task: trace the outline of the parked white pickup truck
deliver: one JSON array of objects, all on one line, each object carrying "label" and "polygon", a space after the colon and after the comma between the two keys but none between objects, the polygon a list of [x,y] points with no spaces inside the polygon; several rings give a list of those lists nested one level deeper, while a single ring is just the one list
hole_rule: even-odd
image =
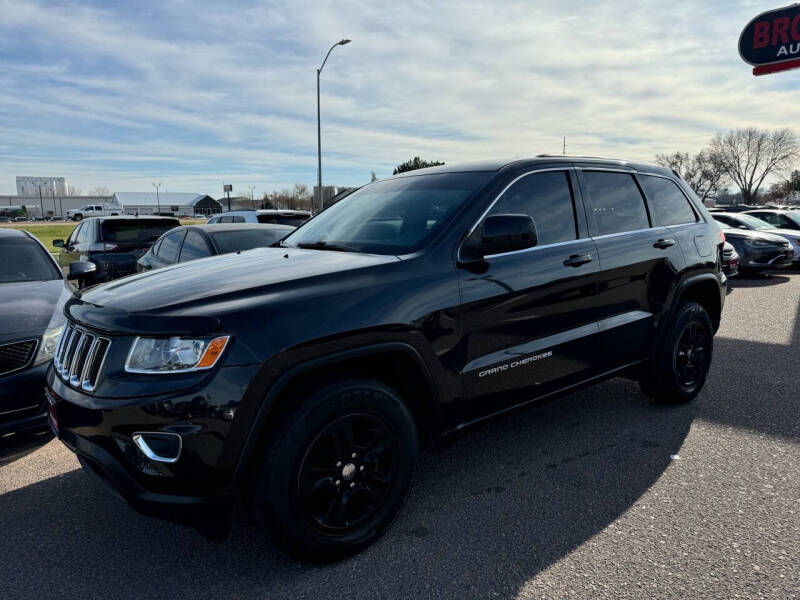
[{"label": "parked white pickup truck", "polygon": [[111,216],[123,214],[123,208],[121,204],[90,204],[79,208],[67,210],[67,217],[74,221],[79,221],[86,217],[101,216]]}]

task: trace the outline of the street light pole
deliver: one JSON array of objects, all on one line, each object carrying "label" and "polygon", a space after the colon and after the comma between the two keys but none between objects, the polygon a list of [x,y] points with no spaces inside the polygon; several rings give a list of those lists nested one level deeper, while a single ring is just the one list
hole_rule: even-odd
[{"label": "street light pole", "polygon": [[40,200],[40,205],[41,217],[43,221],[44,219],[44,214],[43,205],[42,194],[41,185],[39,185],[38,188]]},{"label": "street light pole", "polygon": [[318,152],[318,191],[319,197],[317,203],[317,212],[321,211],[323,207],[322,166],[321,155],[321,130],[320,107],[320,75],[330,54],[336,46],[344,46],[352,40],[346,39],[342,39],[331,47],[327,53],[322,64],[316,71],[317,79],[317,106]]},{"label": "street light pole", "polygon": [[161,215],[160,214],[160,204],[159,187],[161,186],[161,182],[157,182],[159,183],[152,183],[156,190],[157,198],[157,214]]}]

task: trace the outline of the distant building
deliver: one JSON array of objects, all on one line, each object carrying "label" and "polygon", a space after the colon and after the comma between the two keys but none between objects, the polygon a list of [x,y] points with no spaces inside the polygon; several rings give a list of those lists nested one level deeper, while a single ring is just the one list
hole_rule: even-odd
[{"label": "distant building", "polygon": [[65,178],[63,177],[47,177],[25,176],[16,176],[16,190],[18,196],[39,196],[41,188],[41,196],[65,196],[67,192]]},{"label": "distant building", "polygon": [[87,205],[108,203],[112,202],[112,196],[68,196],[42,192],[41,200],[37,190],[36,195],[0,195],[0,207],[16,206],[24,207],[24,214],[37,217],[46,216],[66,216],[66,211],[83,207]]},{"label": "distant building", "polygon": [[207,215],[222,212],[222,206],[212,197],[204,194],[184,193],[159,193],[158,195],[154,192],[118,192],[113,195],[113,201],[122,205],[125,214],[157,214],[178,216],[184,214],[192,215],[197,214]]}]

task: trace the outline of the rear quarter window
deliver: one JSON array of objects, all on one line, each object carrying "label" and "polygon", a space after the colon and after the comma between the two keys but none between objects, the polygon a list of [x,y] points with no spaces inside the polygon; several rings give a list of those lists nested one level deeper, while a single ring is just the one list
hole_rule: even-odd
[{"label": "rear quarter window", "polygon": [[675,182],[665,178],[648,175],[639,175],[639,179],[648,202],[655,224],[663,226],[676,225],[697,222],[697,217],[687,198],[681,191]]}]

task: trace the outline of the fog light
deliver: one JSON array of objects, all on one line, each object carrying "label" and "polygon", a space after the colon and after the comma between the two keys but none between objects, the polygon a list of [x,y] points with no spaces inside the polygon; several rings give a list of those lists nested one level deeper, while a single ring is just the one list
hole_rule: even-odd
[{"label": "fog light", "polygon": [[156,462],[173,463],[179,459],[182,448],[182,439],[180,435],[174,433],[154,432],[135,432],[132,437],[134,443],[147,458]]}]

